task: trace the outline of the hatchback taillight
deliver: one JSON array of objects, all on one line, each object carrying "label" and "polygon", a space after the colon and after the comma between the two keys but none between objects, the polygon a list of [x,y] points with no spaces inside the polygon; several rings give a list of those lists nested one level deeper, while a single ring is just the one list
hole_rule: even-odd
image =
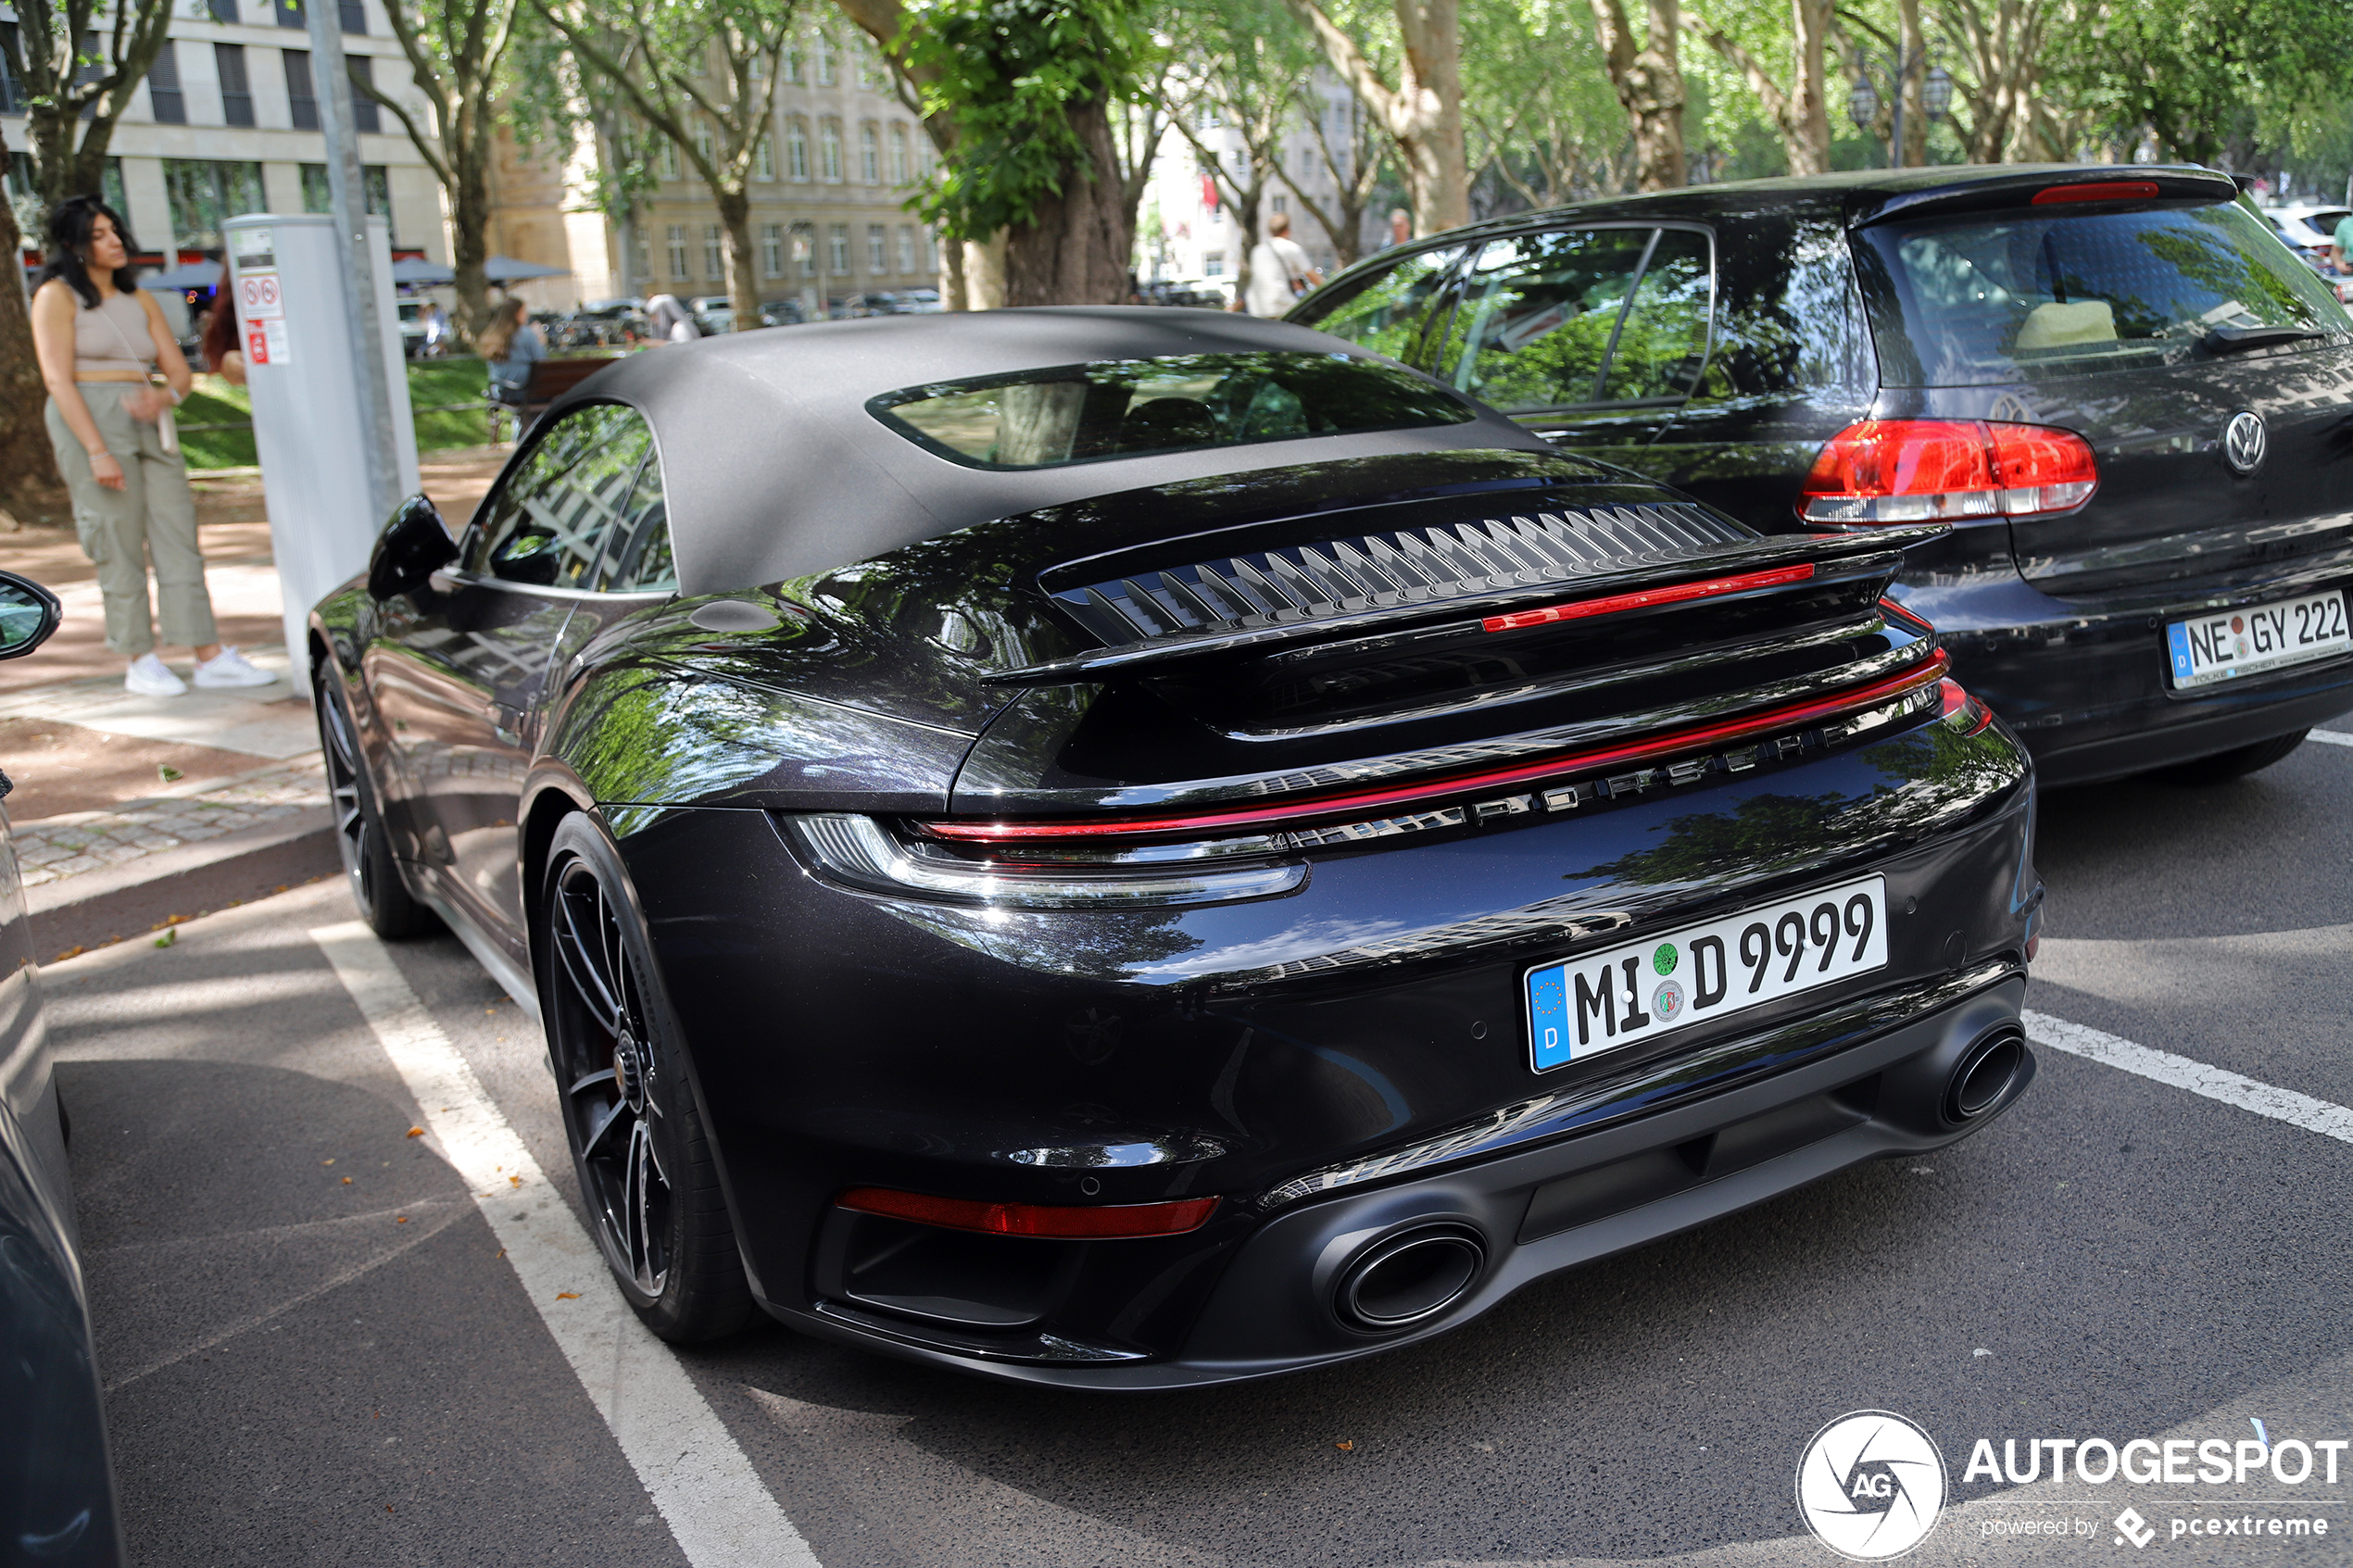
[{"label": "hatchback taillight", "polygon": [[1798,502],[1799,516],[1811,522],[1858,525],[1913,523],[2004,515],[2017,517],[2065,511],[2086,502],[2097,486],[2096,464],[2090,444],[2071,431],[2032,425],[1970,420],[1868,420],[1847,427],[1823,446],[1804,483]]}]

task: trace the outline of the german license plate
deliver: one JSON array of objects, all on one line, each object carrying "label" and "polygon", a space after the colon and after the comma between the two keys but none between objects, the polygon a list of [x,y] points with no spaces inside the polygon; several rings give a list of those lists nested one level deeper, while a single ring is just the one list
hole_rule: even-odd
[{"label": "german license plate", "polygon": [[2199,687],[2353,651],[2344,592],[2333,590],[2270,605],[2220,612],[2170,624],[2166,630],[2173,689]]},{"label": "german license plate", "polygon": [[1884,879],[1873,876],[1567,961],[1534,967],[1525,976],[1531,1060],[1539,1072],[1732,1016],[1776,1000],[1885,966]]}]

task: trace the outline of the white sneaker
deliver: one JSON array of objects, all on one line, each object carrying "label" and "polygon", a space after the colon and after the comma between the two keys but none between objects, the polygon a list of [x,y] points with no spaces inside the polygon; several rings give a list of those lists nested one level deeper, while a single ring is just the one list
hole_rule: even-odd
[{"label": "white sneaker", "polygon": [[194,671],[194,685],[209,689],[251,687],[271,684],[278,679],[273,673],[258,669],[244,659],[237,647],[226,646],[211,659],[198,663]]},{"label": "white sneaker", "polygon": [[187,684],[151,651],[130,662],[124,683],[126,690],[137,695],[157,697],[178,696],[187,691]]}]

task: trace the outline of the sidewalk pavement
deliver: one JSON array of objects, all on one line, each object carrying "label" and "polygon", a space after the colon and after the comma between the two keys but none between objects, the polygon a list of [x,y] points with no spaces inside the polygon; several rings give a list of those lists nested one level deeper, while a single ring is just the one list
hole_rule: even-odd
[{"label": "sidewalk pavement", "polygon": [[[0,567],[32,577],[57,593],[65,612],[57,634],[31,658],[0,663],[0,762],[15,786],[6,800],[39,955],[44,961],[339,871],[309,705],[288,680],[277,579],[256,470],[195,474],[208,581],[221,637],[280,678],[268,687],[146,699],[122,689],[122,659],[106,648],[95,572],[70,533],[30,530],[0,537]],[[453,529],[462,529],[510,449],[494,446],[429,454],[422,480]],[[165,659],[186,673],[188,650],[162,649]]]}]

